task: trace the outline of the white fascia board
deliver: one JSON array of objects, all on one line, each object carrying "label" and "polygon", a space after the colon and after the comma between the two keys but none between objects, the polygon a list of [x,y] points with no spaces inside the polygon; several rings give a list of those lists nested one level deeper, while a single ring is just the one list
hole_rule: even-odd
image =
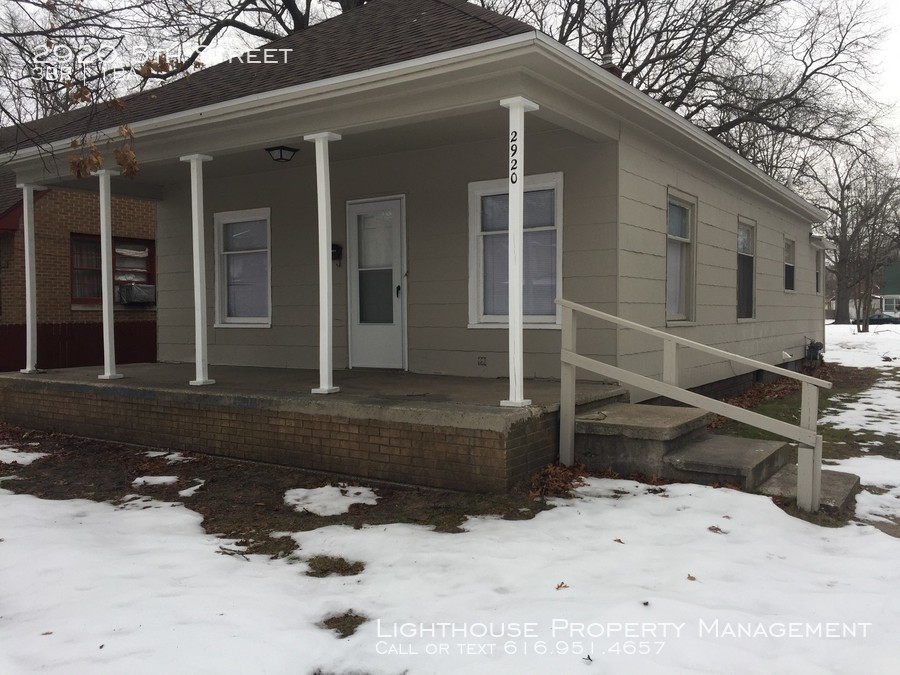
[{"label": "white fascia board", "polygon": [[771,195],[779,197],[776,201],[794,212],[798,212],[813,222],[822,222],[828,218],[827,214],[820,210],[721,143],[675,112],[604,69],[597,64],[542,33],[536,33],[536,43],[548,49],[570,65],[589,74],[607,93],[619,98],[640,112],[663,123],[670,129],[723,160],[735,169],[736,173],[764,186]]},{"label": "white fascia board", "polygon": [[825,238],[825,235],[810,234],[810,244],[815,248],[821,250],[837,250],[837,245]]},{"label": "white fascia board", "polygon": [[[136,136],[164,132],[174,127],[180,129],[198,124],[207,125],[226,119],[232,119],[254,114],[261,110],[289,104],[297,100],[317,96],[332,96],[346,89],[358,89],[361,84],[372,85],[390,80],[401,80],[406,76],[413,76],[430,70],[464,63],[476,57],[489,57],[535,43],[538,33],[534,31],[489,42],[335,77],[264,92],[135,122],[129,125]],[[10,168],[46,153],[48,146],[52,153],[70,148],[73,137],[42,145],[18,150],[7,157]],[[118,127],[95,131],[99,135],[116,135]]]}]

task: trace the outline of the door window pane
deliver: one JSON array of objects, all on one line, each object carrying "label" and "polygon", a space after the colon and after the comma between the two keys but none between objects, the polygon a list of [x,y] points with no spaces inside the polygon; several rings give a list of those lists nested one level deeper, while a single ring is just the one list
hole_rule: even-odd
[{"label": "door window pane", "polygon": [[359,269],[392,267],[393,263],[393,229],[394,214],[390,210],[375,214],[366,214],[358,216],[358,226]]},{"label": "door window pane", "polygon": [[359,322],[363,323],[394,324],[394,293],[393,272],[392,268],[384,269],[359,270]]}]

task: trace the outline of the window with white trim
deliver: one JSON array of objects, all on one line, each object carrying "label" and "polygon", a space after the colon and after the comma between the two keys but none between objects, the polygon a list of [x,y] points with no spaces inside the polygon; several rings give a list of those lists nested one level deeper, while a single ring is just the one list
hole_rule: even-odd
[{"label": "window with white trim", "polygon": [[784,243],[784,289],[793,291],[795,288],[795,241],[785,238]]},{"label": "window with white trim", "polygon": [[667,210],[666,289],[666,320],[691,320],[693,312],[693,248],[695,212],[696,204],[685,197],[669,194]]},{"label": "window with white trim", "polygon": [[[523,302],[524,324],[538,327],[558,324],[558,312],[555,303],[561,285],[562,172],[525,177],[524,187]],[[508,180],[503,179],[469,184],[470,256],[469,325],[506,325],[508,321],[508,229],[509,213]]]},{"label": "window with white trim", "polygon": [[216,254],[216,325],[223,326],[227,325],[267,327],[271,324],[271,285],[270,208],[216,213],[214,217]]},{"label": "window with white trim", "polygon": [[747,221],[739,218],[738,227],[737,250],[737,319],[753,318],[754,314],[755,259],[755,227],[752,221]]}]

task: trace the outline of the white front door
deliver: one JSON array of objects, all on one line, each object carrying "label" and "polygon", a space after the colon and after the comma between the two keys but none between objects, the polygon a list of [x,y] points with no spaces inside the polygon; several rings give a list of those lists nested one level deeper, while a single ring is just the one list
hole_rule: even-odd
[{"label": "white front door", "polygon": [[401,197],[348,203],[348,232],[350,367],[405,368],[404,320],[405,265],[404,260],[404,203]]}]

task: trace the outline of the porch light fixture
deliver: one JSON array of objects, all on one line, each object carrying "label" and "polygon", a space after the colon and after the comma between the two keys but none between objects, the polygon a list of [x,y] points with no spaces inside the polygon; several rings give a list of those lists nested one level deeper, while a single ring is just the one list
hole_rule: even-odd
[{"label": "porch light fixture", "polygon": [[277,162],[289,162],[298,151],[298,149],[282,145],[271,147],[265,149],[272,159]]}]

